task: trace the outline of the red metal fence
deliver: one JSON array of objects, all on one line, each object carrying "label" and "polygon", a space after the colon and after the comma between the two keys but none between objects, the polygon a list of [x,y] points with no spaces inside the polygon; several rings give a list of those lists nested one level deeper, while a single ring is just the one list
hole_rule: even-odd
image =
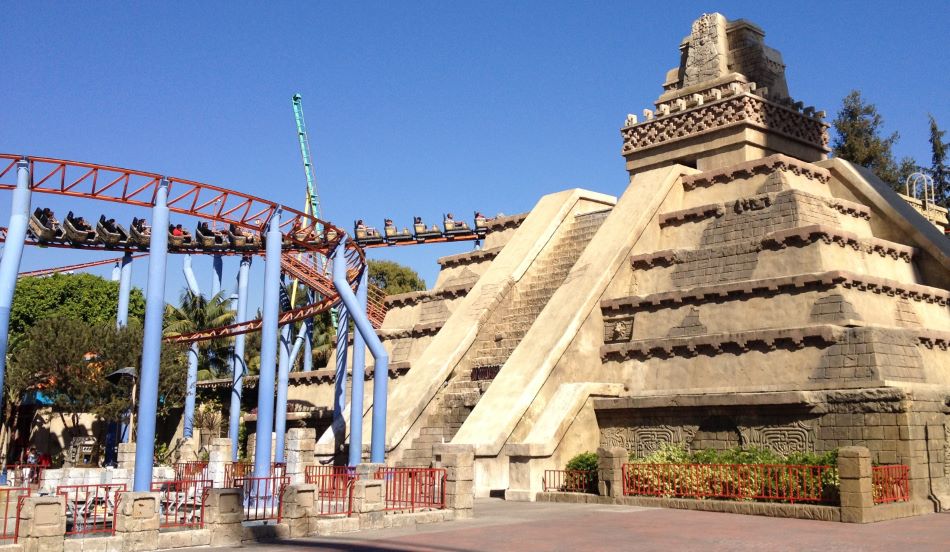
[{"label": "red metal fence", "polygon": [[207,479],[208,461],[192,461],[190,462],[181,462],[175,464],[175,480],[180,481],[194,479]]},{"label": "red metal fence", "polygon": [[274,475],[267,477],[251,477],[235,478],[234,487],[241,488],[243,492],[246,521],[272,521],[281,522],[283,492],[289,483],[289,476]]},{"label": "red metal fence", "polygon": [[66,536],[84,536],[94,534],[114,534],[115,513],[119,495],[127,490],[125,484],[101,484],[97,485],[58,485],[56,494],[65,496],[67,525]]},{"label": "red metal fence", "polygon": [[206,496],[213,486],[213,481],[206,479],[186,479],[181,480],[152,483],[152,492],[158,492],[160,496],[160,528],[192,528],[199,529],[204,527],[204,509]]},{"label": "red metal fence", "polygon": [[545,470],[542,482],[544,492],[564,492],[597,493],[596,487],[598,479],[596,471],[582,470]]},{"label": "red metal fence", "polygon": [[872,466],[872,488],[874,504],[909,501],[909,466],[905,465]]},{"label": "red metal fence", "polygon": [[[246,478],[252,475],[254,468],[254,464],[250,462],[234,462],[225,465],[224,487],[229,488],[240,486],[235,484],[236,480]],[[271,476],[282,476],[286,475],[286,464],[282,463],[271,463]]]},{"label": "red metal fence", "polygon": [[440,509],[445,507],[445,488],[446,470],[441,468],[380,468],[374,477],[385,481],[385,510],[393,510]]},{"label": "red metal fence", "polygon": [[309,465],[305,467],[305,483],[312,484],[318,483],[318,478],[322,476],[331,475],[350,475],[355,477],[355,468],[348,466],[326,465]]},{"label": "red metal fence", "polygon": [[671,497],[744,499],[771,500],[793,502],[826,502],[832,500],[832,491],[835,469],[829,466],[818,466],[743,464],[625,464],[622,469],[624,494]]},{"label": "red metal fence", "polygon": [[313,475],[312,480],[307,482],[317,485],[317,497],[315,507],[318,515],[341,515],[350,516],[352,512],[353,489],[357,476],[353,473],[330,473]]},{"label": "red metal fence", "polygon": [[17,542],[19,526],[19,514],[22,504],[22,499],[29,496],[31,492],[30,488],[24,486],[22,487],[0,487],[0,511],[3,517],[2,522],[2,533],[0,533],[0,544],[13,544]]}]

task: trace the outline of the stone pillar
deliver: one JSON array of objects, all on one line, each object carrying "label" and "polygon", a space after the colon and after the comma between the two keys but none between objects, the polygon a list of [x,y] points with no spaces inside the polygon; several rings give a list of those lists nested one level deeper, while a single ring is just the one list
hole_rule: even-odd
[{"label": "stone pillar", "polygon": [[838,453],[838,468],[840,483],[841,509],[841,521],[849,523],[867,523],[872,521],[872,510],[874,506],[872,490],[872,468],[870,452],[866,447],[842,447]]},{"label": "stone pillar", "polygon": [[314,451],[316,443],[316,433],[314,428],[293,428],[288,430],[285,445],[285,458],[287,466],[287,474],[292,485],[304,484],[305,480],[305,467],[314,464]]},{"label": "stone pillar", "polygon": [[205,527],[210,531],[210,546],[240,546],[242,541],[243,533],[242,523],[244,514],[242,490],[237,488],[231,489],[211,489],[206,499],[205,506]]},{"label": "stone pillar", "polygon": [[628,461],[628,452],[624,447],[597,448],[598,460],[598,490],[600,495],[616,498],[621,498],[623,495],[623,480],[622,465]]},{"label": "stone pillar", "polygon": [[290,538],[304,537],[314,533],[316,526],[316,504],[317,486],[312,484],[291,484],[285,489],[282,500],[282,519],[287,524]]},{"label": "stone pillar", "polygon": [[177,456],[178,462],[190,462],[198,460],[197,452],[194,444],[194,440],[190,439],[182,439],[179,446]]},{"label": "stone pillar", "polygon": [[23,552],[62,552],[64,548],[64,543],[66,528],[65,505],[65,497],[61,496],[26,497],[19,513],[19,543],[22,547]]},{"label": "stone pillar", "polygon": [[119,500],[115,514],[115,534],[122,538],[121,551],[126,552],[136,552],[153,550],[157,549],[160,524],[160,495],[156,492],[128,492],[119,494]]},{"label": "stone pillar", "polygon": [[121,443],[118,445],[117,458],[117,468],[122,469],[130,470],[130,472],[134,470],[136,446],[134,442],[130,442],[128,443]]},{"label": "stone pillar", "polygon": [[219,488],[224,486],[225,470],[225,465],[231,463],[231,442],[229,438],[213,438],[210,444],[209,459],[207,473],[207,477],[213,481],[213,487]]},{"label": "stone pillar", "polygon": [[445,502],[446,508],[454,510],[456,519],[469,518],[473,516],[474,494],[473,478],[474,474],[474,447],[470,445],[444,444],[436,444],[433,448],[436,466],[446,469],[445,496]]}]

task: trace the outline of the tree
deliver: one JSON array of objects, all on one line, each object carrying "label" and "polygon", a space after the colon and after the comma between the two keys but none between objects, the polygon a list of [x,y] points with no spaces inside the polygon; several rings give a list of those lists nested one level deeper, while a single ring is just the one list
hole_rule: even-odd
[{"label": "tree", "polygon": [[874,104],[865,102],[859,91],[854,90],[844,98],[842,107],[833,122],[836,135],[832,144],[833,154],[859,165],[869,168],[882,180],[896,190],[903,191],[905,178],[918,169],[914,160],[906,156],[899,163],[895,161],[892,149],[900,135],[896,132],[882,137],[883,119]]},{"label": "tree", "polygon": [[929,141],[931,146],[932,155],[931,166],[926,172],[930,175],[934,182],[936,202],[945,207],[950,206],[950,168],[947,167],[946,162],[948,144],[944,141],[943,136],[947,133],[938,127],[937,122],[933,115],[929,115],[930,131]]},{"label": "tree", "polygon": [[[22,278],[17,283],[10,319],[10,335],[11,351],[17,348],[21,336],[41,320],[49,318],[67,318],[93,324],[115,321],[118,302],[119,284],[90,274],[55,274],[51,276]],[[141,290],[132,288],[129,302],[129,320],[140,320],[144,319],[145,302]]]},{"label": "tree", "polygon": [[[232,323],[235,315],[231,309],[230,302],[223,291],[209,298],[186,289],[181,293],[179,306],[166,305],[165,320],[165,336],[172,336],[191,333],[227,325]],[[233,340],[229,338],[220,338],[199,342],[198,380],[221,377],[230,371],[231,348]]]},{"label": "tree", "polygon": [[386,295],[392,295],[414,291],[421,291],[426,289],[425,281],[411,268],[392,261],[369,260],[369,283],[383,290]]},{"label": "tree", "polygon": [[[76,428],[81,413],[91,413],[110,421],[120,420],[131,406],[131,382],[125,382],[115,385],[106,380],[106,376],[118,368],[139,367],[143,338],[142,325],[133,320],[127,328],[117,329],[112,321],[90,324],[74,318],[43,318],[23,336],[21,346],[11,358],[9,365],[3,430],[5,438],[15,426],[17,413],[25,395],[31,392],[40,392],[51,401],[68,427]],[[163,344],[160,365],[161,376],[159,386],[160,401],[158,415],[163,416],[183,402],[186,367],[182,347]]]}]

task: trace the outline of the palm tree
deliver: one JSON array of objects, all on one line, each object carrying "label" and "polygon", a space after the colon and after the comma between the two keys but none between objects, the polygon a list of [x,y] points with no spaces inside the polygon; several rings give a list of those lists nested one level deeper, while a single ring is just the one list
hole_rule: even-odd
[{"label": "palm tree", "polygon": [[[166,305],[165,320],[165,336],[171,336],[185,334],[209,329],[233,323],[235,314],[231,309],[230,301],[223,291],[209,298],[202,295],[193,293],[188,289],[184,289],[180,297],[179,306]],[[198,342],[199,351],[198,380],[221,378],[230,371],[230,361],[233,338],[221,338]]]}]

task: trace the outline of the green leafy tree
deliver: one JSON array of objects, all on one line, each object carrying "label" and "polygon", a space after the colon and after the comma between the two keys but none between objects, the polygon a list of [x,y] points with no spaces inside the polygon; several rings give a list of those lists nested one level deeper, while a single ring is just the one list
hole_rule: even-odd
[{"label": "green leafy tree", "polygon": [[369,260],[369,283],[379,288],[387,295],[392,295],[414,291],[421,291],[426,289],[425,281],[411,268],[392,261]]},{"label": "green leafy tree", "polygon": [[[234,313],[231,309],[230,301],[223,291],[209,298],[186,289],[181,294],[178,306],[166,305],[164,334],[168,336],[180,335],[214,328],[231,324],[234,320]],[[199,353],[198,376],[199,380],[223,377],[230,369],[231,348],[233,339],[228,338],[199,341]]]},{"label": "green leafy tree", "polygon": [[931,146],[932,156],[930,168],[926,171],[932,178],[934,182],[936,202],[945,207],[950,206],[950,167],[947,167],[947,153],[948,145],[944,140],[945,131],[940,129],[935,118],[930,114],[929,119],[930,134],[929,141]]},{"label": "green leafy tree", "polygon": [[[47,277],[35,277],[23,278],[18,281],[11,311],[10,326],[11,350],[15,350],[21,337],[30,328],[36,325],[38,321],[49,318],[68,318],[92,324],[115,321],[118,302],[118,282],[109,281],[97,276],[88,274],[55,274]],[[129,306],[129,320],[144,320],[145,301],[140,289],[133,288],[130,295]]]},{"label": "green leafy tree", "polygon": [[[4,437],[9,435],[24,396],[31,392],[40,392],[51,401],[66,425],[74,430],[78,427],[80,413],[90,413],[111,421],[119,420],[131,406],[131,382],[126,381],[116,385],[107,381],[106,376],[118,368],[139,367],[143,336],[141,324],[133,320],[127,328],[117,329],[112,321],[90,324],[74,318],[47,318],[41,320],[23,336],[21,346],[11,357],[4,415]],[[164,343],[160,364],[160,392],[159,416],[164,416],[183,403],[186,366],[182,348]]]},{"label": "green leafy tree", "polygon": [[913,159],[906,157],[899,162],[895,161],[892,149],[899,137],[897,132],[883,136],[883,120],[875,105],[866,102],[859,91],[853,90],[843,101],[842,107],[833,123],[835,135],[832,145],[834,155],[870,169],[882,180],[896,190],[903,191],[905,178],[918,169]]}]

